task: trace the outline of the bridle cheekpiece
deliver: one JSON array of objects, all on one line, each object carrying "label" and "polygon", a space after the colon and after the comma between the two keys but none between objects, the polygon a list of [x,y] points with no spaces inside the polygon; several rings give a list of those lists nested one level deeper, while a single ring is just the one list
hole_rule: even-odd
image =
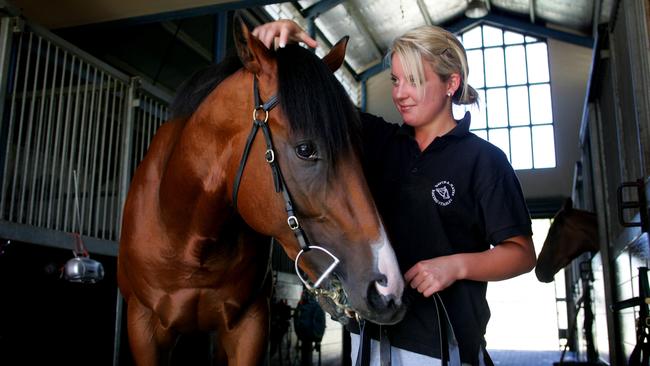
[{"label": "bridle cheekpiece", "polygon": [[[253,79],[254,107],[253,112],[253,124],[244,148],[233,186],[233,207],[237,210],[237,199],[241,180],[252,144],[257,134],[258,130],[262,130],[266,144],[265,159],[270,166],[273,176],[275,191],[282,194],[287,214],[287,224],[294,234],[300,246],[300,250],[295,259],[295,271],[299,278],[311,293],[323,295],[328,292],[319,288],[322,281],[328,277],[340,261],[337,257],[328,250],[320,246],[310,245],[306,234],[301,226],[294,209],[294,205],[279,166],[276,155],[268,123],[269,113],[278,103],[277,95],[272,96],[266,103],[262,103],[259,93],[258,80],[254,74]],[[322,251],[332,258],[332,262],[312,286],[301,274],[298,266],[301,256],[312,249]],[[263,119],[258,118],[263,112]]]}]

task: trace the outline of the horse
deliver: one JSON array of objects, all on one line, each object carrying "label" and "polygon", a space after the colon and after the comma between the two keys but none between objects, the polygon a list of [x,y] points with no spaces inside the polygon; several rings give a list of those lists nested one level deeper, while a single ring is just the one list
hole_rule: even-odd
[{"label": "horse", "polygon": [[547,283],[553,281],[555,274],[570,263],[573,259],[586,252],[595,252],[599,250],[598,223],[596,213],[573,208],[573,201],[569,198],[564,201],[563,207],[555,214],[541,251],[538,257],[535,272],[537,279],[541,282]]},{"label": "horse", "polygon": [[134,361],[139,366],[167,363],[178,335],[199,332],[214,334],[213,359],[219,364],[252,366],[263,363],[268,347],[269,301],[272,290],[270,260],[271,236],[296,263],[297,274],[325,310],[338,320],[358,317],[382,324],[395,324],[405,313],[403,279],[394,253],[360,166],[359,119],[357,111],[333,73],[344,61],[347,37],[338,42],[322,60],[297,44],[271,51],[252,35],[239,16],[233,31],[236,56],[196,74],[183,84],[171,106],[171,118],[159,128],[132,179],[123,212],[118,259],[118,285],[126,303],[127,332]]}]

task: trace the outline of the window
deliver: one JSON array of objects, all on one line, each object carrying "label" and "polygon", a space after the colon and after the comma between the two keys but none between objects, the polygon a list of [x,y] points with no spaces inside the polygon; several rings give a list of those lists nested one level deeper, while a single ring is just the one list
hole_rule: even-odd
[{"label": "window", "polygon": [[479,106],[455,106],[454,113],[457,118],[461,117],[468,109],[472,115],[471,131],[504,151],[514,169],[528,169],[551,168],[556,167],[553,119],[547,46],[544,40],[482,24],[462,33],[459,37],[467,51],[469,70],[468,83],[479,92]]}]

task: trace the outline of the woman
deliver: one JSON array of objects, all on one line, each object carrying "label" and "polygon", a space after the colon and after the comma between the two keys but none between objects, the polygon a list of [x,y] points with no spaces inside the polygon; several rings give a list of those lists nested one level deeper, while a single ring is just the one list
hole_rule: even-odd
[{"label": "woman", "polygon": [[[379,210],[384,220],[406,280],[412,289],[409,309],[403,321],[388,328],[393,365],[441,365],[441,336],[434,294],[441,299],[458,342],[462,363],[471,365],[491,364],[485,349],[484,333],[490,315],[486,297],[487,281],[504,280],[530,271],[536,266],[530,218],[517,177],[503,152],[469,131],[470,117],[469,112],[458,122],[453,117],[451,104],[472,104],[477,102],[477,92],[467,83],[468,69],[465,50],[453,34],[434,26],[423,26],[410,31],[395,40],[387,56],[391,63],[392,99],[403,120],[403,125],[390,124],[378,117],[362,113],[364,128],[364,169]],[[312,47],[318,45],[296,24],[285,19],[257,27],[253,32],[268,48],[278,38],[280,48],[290,41],[303,42]],[[371,362],[378,362],[378,343],[373,340]],[[353,361],[360,338],[353,333]]]}]

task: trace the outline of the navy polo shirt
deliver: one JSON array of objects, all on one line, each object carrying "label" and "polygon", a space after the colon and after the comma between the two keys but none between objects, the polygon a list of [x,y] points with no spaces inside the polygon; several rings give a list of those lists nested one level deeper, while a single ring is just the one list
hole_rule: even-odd
[{"label": "navy polo shirt", "polygon": [[[498,148],[469,131],[470,117],[469,113],[447,134],[434,140],[424,151],[420,151],[411,126],[388,123],[378,117],[362,113],[364,146],[363,163],[368,182],[394,248],[401,269],[404,273],[420,260],[456,253],[484,251],[506,239],[519,235],[532,235],[530,217],[519,182],[504,153]],[[476,364],[480,345],[484,345],[484,334],[490,313],[486,298],[487,282],[461,280],[440,293],[459,343],[463,363]],[[388,328],[391,345],[414,352],[440,358],[440,343],[434,302],[408,287],[406,297],[410,307],[403,321]]]}]

